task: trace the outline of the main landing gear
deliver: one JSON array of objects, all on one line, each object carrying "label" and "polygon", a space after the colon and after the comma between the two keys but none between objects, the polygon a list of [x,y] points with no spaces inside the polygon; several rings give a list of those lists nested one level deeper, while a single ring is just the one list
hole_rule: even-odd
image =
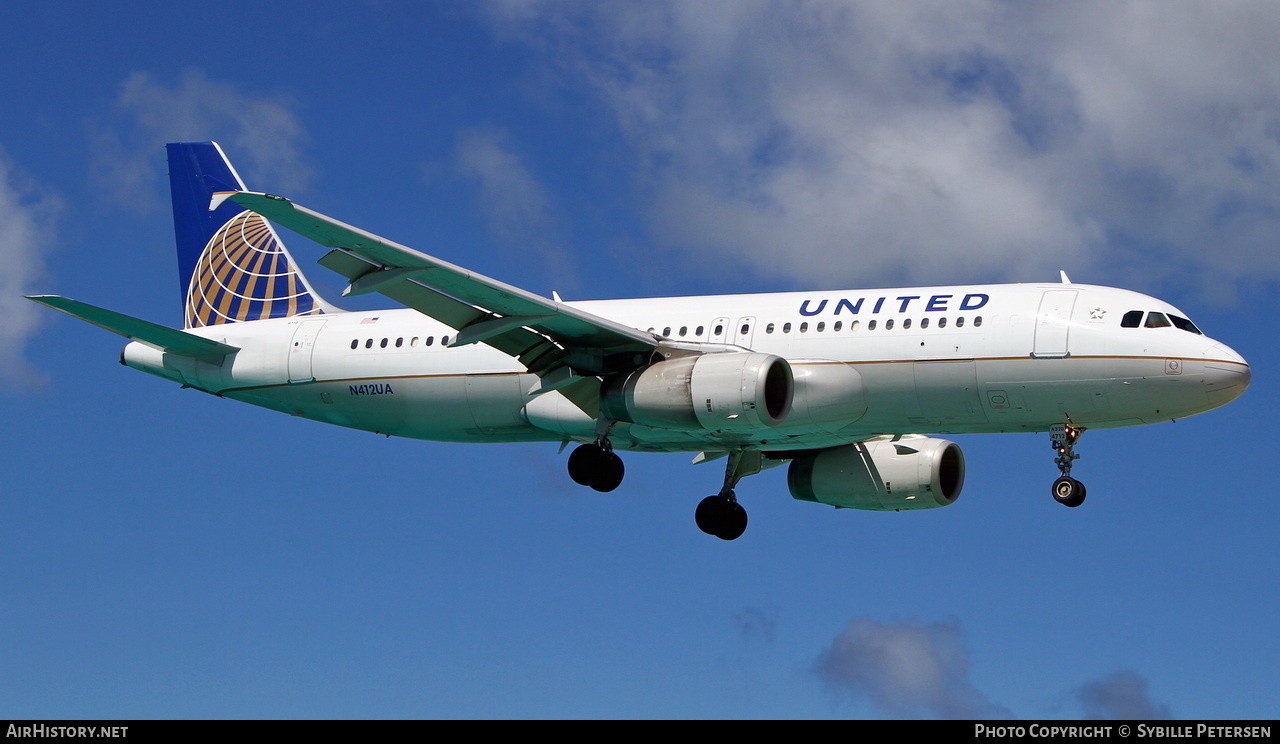
[{"label": "main landing gear", "polygon": [[614,452],[607,438],[602,438],[599,444],[582,444],[571,453],[568,463],[568,471],[572,480],[601,492],[613,491],[622,483],[625,470],[622,459]]},{"label": "main landing gear", "polygon": [[[746,510],[738,503],[733,489],[741,478],[760,472],[763,468],[764,459],[760,452],[752,450],[727,452],[728,461],[723,485],[719,493],[701,500],[695,512],[695,521],[702,532],[727,540],[735,540],[744,533],[748,520]],[[569,476],[576,482],[602,492],[612,491],[620,485],[624,475],[623,461],[613,450],[607,436],[601,436],[596,443],[582,444],[571,453],[568,463]]]},{"label": "main landing gear", "polygon": [[762,469],[763,458],[760,452],[751,450],[728,452],[728,462],[723,486],[718,494],[707,497],[700,502],[695,513],[695,520],[699,528],[705,533],[727,540],[733,540],[744,534],[748,521],[747,511],[737,502],[734,488],[739,480],[743,477],[757,473]]},{"label": "main landing gear", "polygon": [[614,452],[608,436],[613,423],[602,415],[596,422],[596,443],[579,445],[571,454],[568,463],[568,471],[572,480],[600,492],[609,492],[615,490],[622,482],[625,470],[622,459]]},{"label": "main landing gear", "polygon": [[1055,461],[1062,475],[1052,484],[1052,493],[1055,500],[1064,505],[1072,508],[1080,506],[1085,501],[1086,491],[1084,484],[1070,476],[1073,462],[1081,456],[1075,453],[1074,446],[1084,429],[1068,424],[1058,424],[1050,428],[1051,443],[1058,455]]}]

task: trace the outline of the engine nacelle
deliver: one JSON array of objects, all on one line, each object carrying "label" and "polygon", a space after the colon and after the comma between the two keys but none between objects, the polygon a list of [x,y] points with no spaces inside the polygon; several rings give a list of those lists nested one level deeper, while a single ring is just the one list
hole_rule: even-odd
[{"label": "engine nacelle", "polygon": [[784,359],[770,354],[741,352],[721,352],[665,360],[628,374],[608,378],[602,388],[601,405],[607,418],[654,427],[686,430],[729,431],[748,431],[773,427],[785,420],[791,409],[794,392],[794,383],[790,366]]},{"label": "engine nacelle", "polygon": [[791,461],[788,473],[788,484],[793,498],[841,507],[880,511],[936,508],[954,503],[963,486],[965,467],[962,450],[953,442],[921,436],[907,436],[896,439],[880,438],[826,450]]}]

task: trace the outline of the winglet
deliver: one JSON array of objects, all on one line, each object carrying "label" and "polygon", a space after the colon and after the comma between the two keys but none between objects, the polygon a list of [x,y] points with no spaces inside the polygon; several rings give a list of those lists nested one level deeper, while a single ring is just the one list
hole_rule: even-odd
[{"label": "winglet", "polygon": [[208,209],[209,212],[214,212],[230,197],[239,192],[235,191],[223,191],[212,194]]},{"label": "winglet", "polygon": [[1064,270],[1060,270],[1060,276],[1062,284],[1071,284],[1071,281]]}]

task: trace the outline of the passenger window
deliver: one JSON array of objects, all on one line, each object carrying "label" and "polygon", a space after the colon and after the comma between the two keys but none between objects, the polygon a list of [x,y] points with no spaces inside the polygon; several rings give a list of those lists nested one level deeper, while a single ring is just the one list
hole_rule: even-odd
[{"label": "passenger window", "polygon": [[775,327],[775,323],[769,323],[766,327],[766,334],[770,334],[774,333]]},{"label": "passenger window", "polygon": [[741,326],[739,334],[744,336],[748,333],[750,329],[750,324],[745,323]]},{"label": "passenger window", "polygon": [[816,331],[819,332],[824,332],[825,330],[825,322],[819,322],[816,327]]},{"label": "passenger window", "polygon": [[714,336],[718,337],[722,335],[724,330],[723,325],[719,324],[715,327]]},{"label": "passenger window", "polygon": [[912,320],[910,319],[904,319],[903,324],[903,329],[910,329],[910,328],[912,324]]},{"label": "passenger window", "polygon": [[850,324],[850,330],[855,331],[859,329],[860,325],[860,321],[856,320],[852,320]]},{"label": "passenger window", "polygon": [[446,335],[447,336],[442,336],[441,343],[442,346],[447,346],[449,343],[449,339],[450,337]]},{"label": "passenger window", "polygon": [[682,337],[686,336],[688,330],[687,326],[682,326],[679,331],[679,336]]},{"label": "passenger window", "polygon": [[434,342],[434,337],[428,336],[424,342],[424,346],[432,346]]},{"label": "passenger window", "polygon": [[874,331],[877,325],[877,321],[873,319],[873,320],[869,321],[868,326],[868,331]]},{"label": "passenger window", "polygon": [[938,327],[941,329],[947,326],[947,317],[939,317]]},{"label": "passenger window", "polygon": [[671,333],[671,327],[664,327],[662,335],[665,337],[670,337]]},{"label": "passenger window", "polygon": [[1172,325],[1163,313],[1155,312],[1148,313],[1145,325],[1146,328],[1158,328],[1169,327]]},{"label": "passenger window", "polygon": [[696,330],[696,336],[698,337],[702,337],[704,333],[704,329],[705,330],[703,326],[698,326]]},{"label": "passenger window", "polygon": [[1126,328],[1136,328],[1140,326],[1143,314],[1142,311],[1133,310],[1125,313],[1121,321],[1121,327]]},{"label": "passenger window", "polygon": [[350,348],[354,350],[358,348],[358,340],[354,339],[353,339],[351,343],[351,347]]},{"label": "passenger window", "polygon": [[806,322],[802,322],[799,328],[799,332],[803,333],[807,332],[808,328],[808,323]]},{"label": "passenger window", "polygon": [[886,321],[885,328],[887,330],[892,330],[895,322],[892,318]]},{"label": "passenger window", "polygon": [[410,346],[412,347],[416,347],[417,343],[418,343],[419,339],[418,337],[413,337],[410,342]]},{"label": "passenger window", "polygon": [[404,341],[403,337],[398,337],[394,345],[398,348],[402,347]]},{"label": "passenger window", "polygon": [[958,328],[964,326],[965,317],[961,316],[956,319],[955,326]]},{"label": "passenger window", "polygon": [[371,339],[367,339],[365,344],[365,348],[371,348],[373,344],[373,339],[369,338]]},{"label": "passenger window", "polygon": [[789,333],[791,332],[792,324],[789,322],[784,324],[783,329],[783,333]]},{"label": "passenger window", "polygon": [[982,316],[975,316],[973,323],[974,327],[980,327],[983,321]]},{"label": "passenger window", "polygon": [[921,320],[920,327],[922,329],[927,329],[929,325],[930,319],[926,317]]},{"label": "passenger window", "polygon": [[837,332],[841,331],[842,327],[842,321],[836,321],[833,325],[832,332]]}]

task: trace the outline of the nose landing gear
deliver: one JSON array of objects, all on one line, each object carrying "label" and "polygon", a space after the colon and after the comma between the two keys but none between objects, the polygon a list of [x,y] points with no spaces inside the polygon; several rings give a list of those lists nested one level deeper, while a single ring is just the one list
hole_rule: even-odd
[{"label": "nose landing gear", "polygon": [[1087,492],[1084,484],[1070,476],[1073,462],[1081,457],[1074,450],[1074,445],[1085,429],[1069,424],[1058,424],[1050,427],[1051,444],[1057,453],[1055,463],[1058,467],[1061,475],[1052,485],[1052,495],[1057,502],[1072,508],[1080,506],[1084,502]]}]

